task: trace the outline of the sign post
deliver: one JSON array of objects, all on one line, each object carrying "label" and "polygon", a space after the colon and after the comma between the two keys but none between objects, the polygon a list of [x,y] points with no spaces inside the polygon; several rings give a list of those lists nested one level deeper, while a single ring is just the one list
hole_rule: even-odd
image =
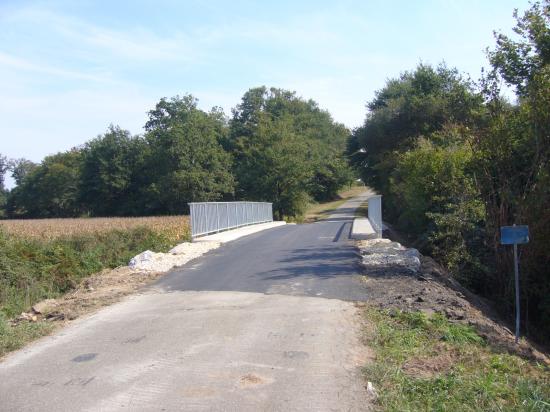
[{"label": "sign post", "polygon": [[520,323],[520,308],[519,271],[518,252],[517,254],[518,244],[524,244],[529,242],[529,235],[528,226],[524,225],[518,226],[515,225],[511,226],[501,226],[501,244],[506,245],[511,244],[513,245],[514,261],[515,287],[516,309],[516,324],[515,339],[516,345],[519,341]]}]

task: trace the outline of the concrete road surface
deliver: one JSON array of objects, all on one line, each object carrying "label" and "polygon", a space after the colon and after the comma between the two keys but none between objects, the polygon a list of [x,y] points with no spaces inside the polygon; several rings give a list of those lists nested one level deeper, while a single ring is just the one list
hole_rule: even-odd
[{"label": "concrete road surface", "polygon": [[356,253],[348,237],[354,209],[364,198],[346,204],[325,221],[307,225],[288,225],[251,235],[229,243],[170,273],[144,292],[75,322],[61,331],[7,357],[0,365],[0,411],[7,411],[314,411],[352,411],[369,410],[369,405],[359,370],[365,359],[365,350],[360,342],[360,320],[352,300],[366,300],[365,290],[358,273]]}]

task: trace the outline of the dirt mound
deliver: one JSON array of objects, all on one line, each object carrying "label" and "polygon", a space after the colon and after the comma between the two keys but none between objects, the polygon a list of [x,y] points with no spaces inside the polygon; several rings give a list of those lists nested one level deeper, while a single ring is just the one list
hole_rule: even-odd
[{"label": "dirt mound", "polygon": [[[382,260],[380,265],[364,265],[365,282],[367,286],[367,292],[370,303],[382,309],[409,311],[407,312],[420,311],[430,315],[437,312],[445,315],[450,321],[463,323],[474,327],[478,334],[482,337],[497,350],[517,354],[529,359],[536,360],[550,366],[550,360],[546,354],[526,339],[521,339],[520,344],[516,345],[514,339],[514,335],[497,316],[495,312],[486,301],[465,289],[431,258],[420,255],[420,267],[417,272],[409,270],[398,270],[391,266],[384,266]],[[372,253],[378,253],[379,245],[370,244],[366,241],[358,241],[356,245],[361,256],[367,256]],[[437,365],[444,360],[436,357],[428,362],[426,359],[420,359],[409,368],[421,368],[420,364],[427,365],[431,362]],[[397,250],[403,250],[401,245],[396,242],[386,243]],[[368,250],[372,247],[373,251]]]},{"label": "dirt mound", "polygon": [[33,306],[30,312],[26,312],[12,320],[12,324],[17,324],[26,321],[69,321],[118,301],[123,297],[134,292],[163,274],[159,272],[142,271],[138,272],[128,267],[120,267],[115,269],[108,269],[93,275],[82,281],[76,289],[60,298],[44,300]]}]

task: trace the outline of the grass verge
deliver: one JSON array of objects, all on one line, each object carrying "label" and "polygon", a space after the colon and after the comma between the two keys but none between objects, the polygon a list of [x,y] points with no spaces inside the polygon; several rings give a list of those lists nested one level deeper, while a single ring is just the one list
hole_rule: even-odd
[{"label": "grass verge", "polygon": [[421,312],[388,311],[367,307],[365,314],[369,326],[366,335],[369,346],[375,351],[376,360],[364,368],[365,379],[373,382],[377,392],[377,406],[379,410],[395,411],[550,411],[550,374],[547,367],[523,359],[514,355],[496,352],[469,326],[450,322],[441,314],[428,316]]},{"label": "grass verge", "polygon": [[357,217],[364,218],[368,218],[368,202],[363,202],[357,209],[355,213],[356,218]]},{"label": "grass verge", "polygon": [[0,311],[0,359],[6,354],[12,351],[19,349],[29,342],[39,338],[48,334],[55,329],[55,325],[49,322],[22,323],[15,326],[9,324],[5,316]]},{"label": "grass verge", "polygon": [[336,209],[348,200],[363,193],[366,189],[366,187],[362,185],[356,185],[350,187],[350,188],[339,192],[339,198],[332,201],[320,203],[313,203],[309,205],[305,213],[304,212],[303,222],[314,222],[326,218]]},{"label": "grass verge", "polygon": [[145,250],[165,252],[177,243],[190,239],[189,230],[182,230],[177,240],[174,235],[146,227],[137,227],[125,230],[112,230],[104,232],[74,235],[47,240],[14,236],[0,229],[0,357],[10,351],[20,348],[27,342],[49,333],[54,327],[46,322],[21,323],[13,325],[7,320],[29,309],[35,303],[48,298],[56,298],[72,290],[85,278],[103,269],[126,265],[133,256]]}]

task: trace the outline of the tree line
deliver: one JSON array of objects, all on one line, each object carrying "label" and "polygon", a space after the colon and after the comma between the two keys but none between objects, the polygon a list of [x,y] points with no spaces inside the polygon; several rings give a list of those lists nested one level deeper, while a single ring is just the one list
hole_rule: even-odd
[{"label": "tree line", "polygon": [[[385,219],[412,236],[417,247],[443,263],[453,275],[473,289],[497,302],[504,313],[514,313],[514,286],[511,248],[500,245],[500,226],[526,223],[530,230],[530,243],[520,248],[523,321],[529,334],[550,342],[550,180],[550,2],[536,3],[523,15],[514,14],[517,20],[514,38],[496,33],[496,47],[486,51],[491,67],[477,83],[444,65],[433,67],[421,64],[414,70],[389,81],[368,104],[369,111],[364,125],[353,131],[347,151],[352,163],[365,181],[384,195]],[[502,97],[501,88],[505,85],[515,93],[516,102],[512,103]]]},{"label": "tree line", "polygon": [[[280,89],[261,87],[248,90],[229,118],[216,106],[209,112],[198,109],[196,98],[190,95],[161,99],[149,113],[144,134],[135,136],[118,126],[110,126],[106,133],[76,148],[48,156],[39,165],[24,159],[10,160],[0,156],[0,203],[3,217],[12,218],[37,218],[87,216],[120,216],[182,214],[188,211],[188,202],[199,201],[240,200],[269,201],[274,203],[274,211],[277,218],[294,217],[301,215],[309,202],[333,199],[342,186],[351,182],[353,175],[344,154],[349,131],[341,124],[335,122],[327,111],[321,110],[316,102],[300,98],[293,92]],[[4,187],[3,178],[10,171],[17,185],[9,192]]]},{"label": "tree line", "polygon": [[[115,216],[186,213],[188,201],[257,200],[273,202],[276,218],[299,216],[310,200],[329,200],[357,175],[383,195],[384,219],[409,236],[417,247],[446,266],[452,275],[475,291],[495,301],[504,314],[514,313],[514,289],[511,248],[500,245],[499,230],[502,225],[527,224],[530,229],[530,244],[521,247],[520,261],[523,319],[528,334],[550,343],[550,121],[550,0],[535,3],[521,16],[516,12],[515,37],[496,34],[496,45],[487,51],[490,67],[477,82],[444,64],[435,67],[423,64],[387,82],[368,103],[365,124],[350,132],[311,100],[306,100],[289,91],[264,87],[249,89],[228,119],[218,107],[206,112],[199,109],[193,95],[163,99],[150,111],[144,134],[136,137],[116,126],[81,147],[45,158],[39,165],[23,159],[10,161],[0,155],[0,213],[8,217]],[[18,185],[10,191],[3,189],[3,175],[10,172]],[[503,85],[515,94],[514,103],[502,96]]]}]

